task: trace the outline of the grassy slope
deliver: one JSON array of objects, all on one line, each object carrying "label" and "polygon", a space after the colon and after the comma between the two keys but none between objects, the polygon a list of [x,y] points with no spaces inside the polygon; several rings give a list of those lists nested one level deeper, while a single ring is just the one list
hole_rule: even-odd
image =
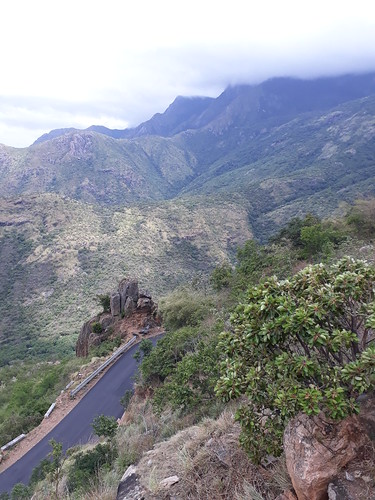
[{"label": "grassy slope", "polygon": [[110,210],[45,193],[16,200],[1,201],[0,230],[0,291],[1,362],[31,353],[37,356],[57,357],[72,351],[77,334],[82,323],[98,311],[95,296],[115,289],[119,280],[126,276],[138,277],[142,287],[148,287],[154,296],[174,288],[179,282],[188,280],[200,272],[205,272],[234,253],[236,246],[251,237],[246,210],[240,205],[230,201],[195,198]]}]

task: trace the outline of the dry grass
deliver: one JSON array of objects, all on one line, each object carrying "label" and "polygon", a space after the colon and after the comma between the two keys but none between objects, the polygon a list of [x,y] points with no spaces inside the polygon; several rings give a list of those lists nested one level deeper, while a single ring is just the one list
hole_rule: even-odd
[{"label": "dry grass", "polygon": [[[234,423],[233,410],[229,409],[224,411],[217,420],[205,419],[198,425],[192,426],[179,432],[166,441],[158,444],[142,458],[137,467],[140,475],[142,484],[150,493],[150,499],[160,499],[165,498],[165,492],[160,486],[160,480],[176,474],[180,479],[172,488],[173,496],[184,499],[204,500],[221,499],[233,499],[235,494],[240,499],[246,488],[248,492],[256,485],[264,485],[269,473],[262,468],[252,464],[243,450],[239,447],[238,440],[240,430],[238,425]],[[263,498],[264,486],[262,490],[254,500]],[[253,498],[249,496],[243,498]]]}]

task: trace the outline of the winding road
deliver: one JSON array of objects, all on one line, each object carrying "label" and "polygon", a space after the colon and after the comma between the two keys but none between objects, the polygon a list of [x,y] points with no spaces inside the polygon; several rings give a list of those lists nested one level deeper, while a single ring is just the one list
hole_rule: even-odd
[{"label": "winding road", "polygon": [[[28,484],[32,471],[48,454],[52,450],[48,440],[53,439],[62,443],[65,450],[75,445],[87,443],[93,435],[91,424],[94,417],[102,414],[119,418],[123,413],[123,408],[119,403],[126,390],[133,388],[133,378],[137,370],[137,364],[133,356],[138,347],[137,343],[121,356],[106,372],[102,377],[62,421],[28,452],[15,463],[0,474],[0,492],[10,492],[16,483]],[[159,337],[150,340],[155,343]]]}]

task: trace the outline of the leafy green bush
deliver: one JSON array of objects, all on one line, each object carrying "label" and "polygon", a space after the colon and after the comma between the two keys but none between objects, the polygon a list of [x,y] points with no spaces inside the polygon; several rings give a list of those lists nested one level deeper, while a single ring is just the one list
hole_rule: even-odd
[{"label": "leafy green bush", "polygon": [[117,420],[111,416],[100,415],[93,418],[92,426],[94,431],[97,436],[102,436],[111,438],[115,435],[118,425]]},{"label": "leafy green bush", "polygon": [[106,313],[106,312],[110,312],[110,295],[108,294],[99,294],[101,295],[97,295],[96,300],[101,306],[103,308],[103,312]]},{"label": "leafy green bush", "polygon": [[211,274],[210,280],[213,288],[217,291],[230,287],[233,277],[233,271],[232,267],[228,262],[224,262],[224,263],[216,267]]},{"label": "leafy green bush", "polygon": [[241,442],[254,460],[259,460],[264,453],[276,454],[281,451],[283,430],[288,420],[301,411],[311,415],[322,411],[331,418],[340,419],[358,410],[356,399],[360,394],[375,386],[375,353],[373,328],[375,328],[375,269],[364,262],[346,258],[329,268],[321,264],[307,267],[289,280],[279,281],[274,277],[247,291],[247,301],[237,307],[231,318],[233,331],[223,334],[221,348],[225,356],[222,366],[223,375],[217,385],[216,392],[226,400],[246,395],[248,403],[240,407],[237,417],[242,427]]},{"label": "leafy green bush", "polygon": [[284,245],[278,245],[274,244],[267,246],[263,246],[253,240],[248,240],[243,246],[238,248],[237,253],[237,263],[232,280],[233,290],[237,296],[250,286],[256,284],[261,280],[273,274],[277,274],[284,277],[290,274],[296,259],[296,255],[292,248]]},{"label": "leafy green bush", "polygon": [[188,352],[193,352],[202,335],[198,329],[190,328],[182,328],[174,332],[168,332],[157,344],[148,357],[144,358],[140,366],[140,370],[143,379],[143,383],[148,384],[155,382],[161,382],[176,369],[176,366]]},{"label": "leafy green bush", "polygon": [[148,339],[142,339],[142,340],[139,345],[139,349],[136,352],[133,357],[138,362],[141,360],[142,356],[145,357],[149,356],[153,348],[152,340]]},{"label": "leafy green bush", "polygon": [[173,409],[179,409],[191,411],[199,407],[210,405],[215,397],[214,389],[219,377],[219,352],[217,348],[218,335],[212,335],[207,338],[200,340],[194,347],[194,351],[186,353],[176,365],[174,371],[172,371],[161,386],[156,389],[154,396],[154,403],[157,409],[162,410],[167,404]]},{"label": "leafy green bush", "polygon": [[357,200],[353,207],[349,210],[347,214],[346,219],[347,224],[355,230],[355,232],[363,238],[372,238],[375,234],[375,199],[370,199],[368,200]]},{"label": "leafy green bush", "polygon": [[81,452],[75,455],[73,463],[70,467],[68,472],[67,483],[68,490],[71,492],[78,490],[84,491],[93,483],[95,483],[98,479],[98,472],[103,466],[110,467],[113,463],[117,456],[117,451],[109,444],[98,444],[94,449],[83,453]]},{"label": "leafy green bush", "polygon": [[31,499],[32,495],[30,488],[21,483],[17,483],[13,488],[11,494],[11,500],[26,500]]},{"label": "leafy green bush", "polygon": [[92,332],[98,334],[102,333],[102,326],[99,322],[95,322],[91,324]]},{"label": "leafy green bush", "polygon": [[32,487],[40,481],[46,478],[51,471],[52,464],[50,460],[46,458],[45,457],[33,470],[30,478],[29,485]]},{"label": "leafy green bush", "polygon": [[124,394],[120,400],[120,403],[123,407],[125,411],[129,405],[134,393],[134,390],[130,389],[127,389]]}]

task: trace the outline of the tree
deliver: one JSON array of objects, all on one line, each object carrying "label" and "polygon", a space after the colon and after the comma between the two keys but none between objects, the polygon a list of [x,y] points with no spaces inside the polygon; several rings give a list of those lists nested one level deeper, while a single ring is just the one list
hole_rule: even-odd
[{"label": "tree", "polygon": [[372,198],[367,200],[357,200],[354,205],[347,213],[346,220],[349,226],[353,227],[356,233],[362,237],[368,238],[372,238],[375,233],[375,199]]},{"label": "tree", "polygon": [[102,436],[110,438],[114,437],[118,426],[117,420],[111,416],[100,415],[93,418],[92,426],[94,431],[97,436]]},{"label": "tree", "polygon": [[98,295],[97,295],[95,300],[100,304],[103,309],[103,313],[110,312],[110,295],[108,294],[100,294]]},{"label": "tree", "polygon": [[153,348],[152,340],[148,339],[143,339],[140,343],[139,348],[134,355],[134,359],[138,362],[141,360],[142,356],[145,357],[149,356]]},{"label": "tree", "polygon": [[225,262],[215,268],[211,274],[210,280],[215,291],[219,291],[230,286],[233,278],[233,271],[232,266],[227,262]]},{"label": "tree", "polygon": [[32,496],[32,492],[31,494],[30,488],[21,483],[18,483],[14,485],[14,486],[11,493],[11,500],[27,500],[31,498]]},{"label": "tree", "polygon": [[120,400],[120,403],[123,407],[125,411],[127,409],[134,394],[134,390],[130,389],[127,389],[124,394]]},{"label": "tree", "polygon": [[57,442],[52,438],[49,443],[53,450],[49,453],[49,457],[51,460],[51,466],[49,471],[52,481],[55,486],[55,498],[58,499],[59,497],[58,490],[61,477],[62,473],[62,468],[66,458],[63,453],[62,443]]},{"label": "tree", "polygon": [[246,302],[237,307],[231,318],[232,331],[223,334],[221,347],[226,355],[222,367],[222,375],[216,387],[217,394],[227,400],[245,395],[247,402],[239,408],[236,417],[242,425],[241,442],[254,460],[258,462],[264,453],[278,454],[281,450],[283,431],[288,420],[301,411],[313,416],[322,411],[330,418],[339,419],[358,411],[356,399],[360,394],[375,386],[375,333],[375,269],[364,262],[345,258],[330,268],[321,264],[307,267],[288,280],[280,281],[273,277],[259,285],[248,290]]}]

